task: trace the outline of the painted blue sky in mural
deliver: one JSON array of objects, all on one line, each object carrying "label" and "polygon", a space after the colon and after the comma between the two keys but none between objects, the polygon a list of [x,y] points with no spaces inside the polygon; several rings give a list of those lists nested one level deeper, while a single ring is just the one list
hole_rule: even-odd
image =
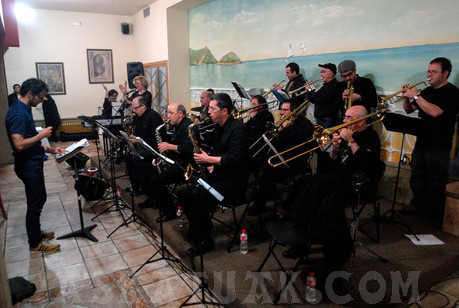
[{"label": "painted blue sky in mural", "polygon": [[378,1],[356,0],[333,0],[329,1],[317,0],[262,0],[215,0],[189,11],[190,29],[190,48],[197,49],[207,46],[218,60],[228,52],[234,51],[243,61],[287,57],[290,43],[295,56],[311,55],[418,45],[459,42],[459,20],[457,16],[459,9],[459,0],[392,0]]}]

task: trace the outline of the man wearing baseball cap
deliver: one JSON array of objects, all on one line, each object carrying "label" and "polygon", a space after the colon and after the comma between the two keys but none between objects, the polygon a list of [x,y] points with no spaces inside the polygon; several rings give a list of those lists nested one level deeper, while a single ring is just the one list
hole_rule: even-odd
[{"label": "man wearing baseball cap", "polygon": [[[338,82],[335,77],[337,69],[335,64],[331,63],[317,65],[322,68],[320,74],[323,85],[318,91],[312,90],[308,93],[308,98],[314,105],[314,116],[318,124],[325,128],[331,127],[337,125],[339,122],[339,109],[336,103],[334,93]],[[306,84],[311,82],[309,79]],[[305,89],[309,90],[308,85]]]},{"label": "man wearing baseball cap", "polygon": [[371,108],[376,108],[378,100],[375,87],[373,83],[370,79],[359,76],[356,71],[356,63],[352,60],[343,60],[338,66],[338,71],[343,79],[343,82],[338,83],[336,95],[336,99],[341,109],[344,109],[345,102],[349,97],[350,92],[350,87],[353,87],[353,93],[351,98],[351,105],[361,105],[365,107],[370,114],[371,112]]}]

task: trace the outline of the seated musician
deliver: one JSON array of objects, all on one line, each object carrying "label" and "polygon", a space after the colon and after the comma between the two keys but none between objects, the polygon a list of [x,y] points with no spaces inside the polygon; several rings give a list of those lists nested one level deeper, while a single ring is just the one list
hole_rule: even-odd
[{"label": "seated musician", "polygon": [[173,200],[167,185],[184,182],[184,168],[193,161],[193,148],[188,135],[188,127],[193,123],[190,119],[186,117],[186,108],[180,103],[175,102],[169,105],[167,111],[167,118],[171,126],[175,128],[170,142],[164,141],[159,143],[158,148],[160,153],[165,155],[176,162],[174,165],[168,165],[164,162],[167,166],[163,171],[153,175],[150,179],[147,190],[145,191],[148,196],[147,200],[139,204],[139,208],[143,208],[160,206],[162,211],[162,217],[158,217],[156,220],[168,221],[175,218],[176,211]]},{"label": "seated musician", "polygon": [[[201,165],[207,165],[208,174],[200,176],[219,193],[224,196],[223,202],[230,202],[239,198],[244,195],[247,187],[247,134],[243,123],[232,116],[232,99],[225,93],[218,93],[212,96],[209,108],[210,117],[216,124],[215,135],[209,152],[194,153],[194,160]],[[178,192],[179,202],[182,206],[189,222],[190,226],[189,232],[190,238],[194,244],[186,253],[193,257],[213,249],[214,245],[211,233],[212,225],[210,213],[214,211],[219,201],[206,189],[201,186],[190,186]]]},{"label": "seated musician", "polygon": [[103,83],[102,85],[105,91],[105,96],[103,106],[103,110],[102,114],[103,118],[107,119],[111,119],[112,117],[112,111],[113,109],[111,104],[117,101],[118,93],[117,91],[113,89],[109,90],[108,89]]},{"label": "seated musician", "polygon": [[[309,168],[308,159],[308,155],[304,155],[300,158],[295,160],[290,164],[275,168],[269,165],[266,159],[263,163],[261,173],[258,180],[254,203],[249,209],[249,215],[257,215],[263,212],[270,197],[271,193],[275,191],[275,186],[276,179],[293,177],[299,174],[304,174]],[[276,151],[281,152],[294,146],[302,142],[312,138],[313,131],[313,127],[311,123],[303,114],[294,116],[292,113],[301,105],[285,100],[281,106],[281,114],[283,123],[277,128],[278,136],[271,141]],[[274,154],[270,151],[268,157]]]},{"label": "seated musician", "polygon": [[[133,119],[134,121],[134,134],[130,140],[135,144],[136,144],[135,136],[143,139],[147,144],[156,149],[158,149],[155,135],[155,129],[164,122],[161,117],[154,109],[147,107],[147,103],[145,99],[141,97],[136,97],[132,102],[132,108],[135,115]],[[133,154],[129,153],[126,156],[126,166],[131,180],[132,188],[134,195],[142,194],[147,182],[149,176],[147,175],[153,172],[151,161],[152,163],[153,155],[142,147],[137,147],[136,150],[144,159],[141,159]]]},{"label": "seated musician", "polygon": [[[346,102],[351,105],[360,105],[365,107],[370,114],[372,108],[376,108],[378,100],[375,87],[373,83],[370,79],[364,77],[360,77],[357,73],[355,61],[351,60],[343,60],[338,66],[338,70],[343,79],[336,87],[335,99],[337,104],[340,108],[340,110],[344,110],[346,107]],[[352,97],[349,97],[351,93],[351,87],[353,88]]]},{"label": "seated musician", "polygon": [[[333,137],[332,152],[323,152],[319,154],[317,175],[306,177],[301,181],[297,181],[290,194],[297,194],[288,198],[294,200],[291,206],[292,210],[292,223],[304,226],[305,230],[315,242],[323,243],[327,274],[340,269],[351,255],[352,249],[352,242],[344,210],[345,203],[356,202],[356,194],[353,190],[353,178],[370,180],[363,188],[363,199],[375,193],[384,169],[384,164],[380,159],[380,139],[375,130],[369,126],[365,128],[366,122],[364,119],[341,129]],[[346,111],[344,123],[364,117],[368,114],[364,106],[353,106]],[[293,247],[282,253],[285,258],[297,258],[304,247]]]},{"label": "seated musician", "polygon": [[[268,110],[268,106],[265,98],[261,95],[257,95],[252,98],[252,107],[260,106],[257,108],[251,109],[249,112],[250,119],[245,123],[248,133],[248,146],[257,143],[258,145],[263,143],[257,142],[262,135],[267,131],[267,123],[274,123],[274,119],[272,113]],[[250,159],[250,168],[256,178],[258,178],[259,174],[261,171],[261,160],[257,158],[253,159]],[[250,157],[257,152],[259,148],[259,146],[250,149]]]}]

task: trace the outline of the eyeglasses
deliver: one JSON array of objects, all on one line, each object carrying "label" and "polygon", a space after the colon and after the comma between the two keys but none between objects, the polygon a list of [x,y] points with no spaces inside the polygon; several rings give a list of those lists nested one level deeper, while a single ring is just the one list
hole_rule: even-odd
[{"label": "eyeglasses", "polygon": [[344,78],[350,77],[354,72],[354,71],[355,70],[351,71],[345,74],[341,74],[341,77]]},{"label": "eyeglasses", "polygon": [[134,111],[141,107],[143,105],[138,105],[140,106],[132,107],[132,108]]},{"label": "eyeglasses", "polygon": [[44,100],[45,96],[42,96],[36,95],[40,100]]},{"label": "eyeglasses", "polygon": [[167,114],[173,115],[178,113],[177,112],[167,111]]},{"label": "eyeglasses", "polygon": [[425,73],[430,74],[436,74],[441,73],[441,71],[431,70],[429,70]]},{"label": "eyeglasses", "polygon": [[221,109],[214,107],[209,107],[209,110],[216,111],[222,110]]}]

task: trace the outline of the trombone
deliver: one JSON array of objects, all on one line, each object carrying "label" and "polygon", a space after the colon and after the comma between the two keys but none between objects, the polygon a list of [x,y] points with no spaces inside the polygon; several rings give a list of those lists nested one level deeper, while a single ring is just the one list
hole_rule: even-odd
[{"label": "trombone", "polygon": [[[375,120],[369,123],[367,123],[363,126],[353,131],[354,133],[361,131],[370,126],[382,121],[386,114],[386,109],[383,108],[373,113],[367,115],[342,124],[329,128],[324,128],[319,125],[314,126],[313,138],[297,145],[284,151],[272,156],[268,159],[268,163],[273,167],[277,167],[297,158],[307,154],[315,150],[331,143],[338,139],[334,138],[330,138],[329,136],[335,133],[344,128],[361,121],[376,116]],[[318,145],[311,148],[303,152],[291,157],[286,159],[281,156],[294,150],[314,142],[316,142]],[[271,161],[277,157],[280,161],[279,163],[274,163]]]},{"label": "trombone", "polygon": [[309,92],[314,91],[323,84],[322,80],[320,79],[307,83],[303,86],[294,90],[288,92],[288,94],[291,98],[294,94],[294,96],[299,96],[305,94]]},{"label": "trombone", "polygon": [[428,86],[427,84],[430,79],[425,80],[427,81],[422,81],[412,85],[406,87],[390,95],[381,98],[382,102],[385,103],[386,101],[392,104],[396,103],[405,99],[405,97],[401,96],[397,98],[395,98],[395,97],[409,89],[414,88],[417,90],[418,94],[422,91]]},{"label": "trombone", "polygon": [[277,100],[273,100],[259,105],[246,108],[236,109],[233,110],[233,117],[236,119],[244,119],[249,116],[244,116],[243,114],[259,107],[265,106],[269,106],[269,104],[274,104],[270,107],[267,107],[267,109],[269,109],[277,107],[279,103]]},{"label": "trombone", "polygon": [[[306,111],[310,103],[310,100],[306,100],[294,110],[286,116],[281,119],[275,123],[269,122],[267,124],[267,133],[264,134],[251,145],[249,149],[251,150],[262,140],[264,140],[263,135],[266,139],[266,134],[269,133],[272,137],[267,140],[271,141],[273,138],[278,136],[280,127],[287,121],[290,120],[294,121],[295,119]],[[267,144],[266,142],[256,153],[251,156],[255,158],[265,147]]]},{"label": "trombone", "polygon": [[265,97],[269,94],[275,89],[279,87],[283,88],[287,83],[287,81],[285,79],[275,84],[267,91],[261,96]]}]

